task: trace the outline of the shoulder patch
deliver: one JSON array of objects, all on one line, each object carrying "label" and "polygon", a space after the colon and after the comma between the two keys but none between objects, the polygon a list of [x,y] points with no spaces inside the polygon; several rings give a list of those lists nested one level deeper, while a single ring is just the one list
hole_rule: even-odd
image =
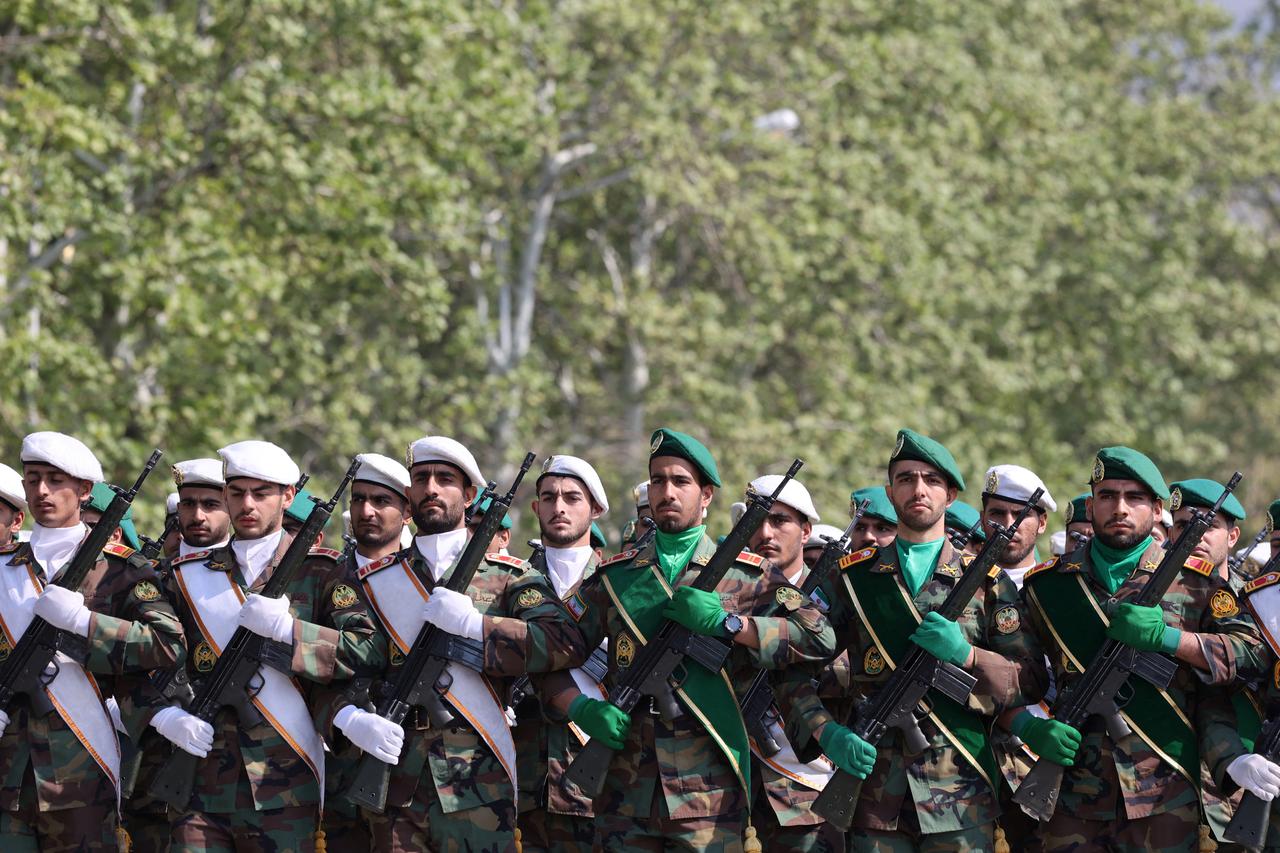
[{"label": "shoulder patch", "polygon": [[1024,582],[1035,575],[1050,571],[1056,567],[1060,561],[1060,557],[1054,555],[1054,557],[1033,567],[1026,572],[1023,578]]},{"label": "shoulder patch", "polygon": [[1234,616],[1239,613],[1239,608],[1233,595],[1226,589],[1220,589],[1211,597],[1210,608],[1214,617],[1220,619]]},{"label": "shoulder patch", "polygon": [[868,548],[851,553],[840,559],[838,563],[838,568],[843,569],[862,562],[873,556],[876,552],[877,548]]},{"label": "shoulder patch", "polygon": [[496,553],[486,554],[485,558],[488,562],[506,565],[516,568],[523,568],[525,565],[525,561],[518,557]]},{"label": "shoulder patch", "polygon": [[183,557],[175,558],[170,564],[174,566],[191,562],[202,561],[206,559],[212,554],[212,550],[196,551]]},{"label": "shoulder patch", "polygon": [[633,558],[640,552],[636,549],[629,549],[613,556],[599,563],[597,568],[603,568],[610,565],[623,562]]},{"label": "shoulder patch", "polygon": [[1212,574],[1214,569],[1214,564],[1207,560],[1193,556],[1188,558],[1184,564],[1184,568],[1206,577]]},{"label": "shoulder patch", "polygon": [[522,608],[529,608],[534,607],[542,603],[544,599],[543,593],[537,588],[530,587],[522,591],[517,598],[517,605]]},{"label": "shoulder patch", "polygon": [[7,554],[15,552],[20,547],[22,543],[15,540],[0,546],[0,554]]},{"label": "shoulder patch", "polygon": [[1248,582],[1243,589],[1246,595],[1261,589],[1275,584],[1280,582],[1280,573],[1272,572],[1260,576]]},{"label": "shoulder patch", "polygon": [[764,561],[763,556],[746,551],[741,551],[735,559],[739,562],[758,567],[762,565]]},{"label": "shoulder patch", "polygon": [[120,543],[112,542],[103,548],[103,553],[123,559],[127,559],[135,552],[134,549]]},{"label": "shoulder patch", "polygon": [[398,554],[391,554],[370,563],[357,570],[357,577],[362,580],[369,575],[396,562],[398,558]]},{"label": "shoulder patch", "polygon": [[307,556],[315,556],[324,557],[336,561],[341,558],[342,552],[337,550],[320,547],[310,549]]},{"label": "shoulder patch", "polygon": [[356,604],[358,599],[354,590],[349,586],[345,584],[338,584],[333,590],[331,598],[332,604],[339,609],[343,609],[351,607]]},{"label": "shoulder patch", "polygon": [[146,602],[154,601],[159,599],[161,595],[157,587],[150,580],[144,580],[135,585],[133,591],[134,595],[139,601]]}]

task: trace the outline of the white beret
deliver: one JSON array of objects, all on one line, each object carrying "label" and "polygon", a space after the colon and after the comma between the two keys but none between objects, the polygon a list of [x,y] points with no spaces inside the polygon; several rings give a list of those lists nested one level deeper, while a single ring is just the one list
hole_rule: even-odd
[{"label": "white beret", "polygon": [[410,483],[409,471],[398,461],[384,455],[373,453],[363,453],[356,456],[360,464],[354,477],[355,481],[364,481],[383,486],[403,496]]},{"label": "white beret", "polygon": [[745,514],[746,508],[746,504],[742,501],[731,503],[730,510],[730,520],[732,525],[736,525],[741,518]]},{"label": "white beret", "polygon": [[24,511],[28,509],[21,474],[10,467],[0,462],[0,498],[17,508]]},{"label": "white beret", "polygon": [[550,475],[574,477],[583,482],[592,498],[602,509],[602,515],[608,512],[609,506],[602,483],[595,469],[587,462],[579,457],[567,455],[552,455],[544,463],[538,482],[544,477]]},{"label": "white beret", "polygon": [[226,485],[223,476],[223,462],[217,459],[207,458],[200,458],[178,462],[173,467],[173,478],[175,483],[179,488],[183,486],[203,486],[213,488],[221,488]]},{"label": "white beret", "polygon": [[98,482],[106,481],[99,461],[84,443],[73,437],[58,432],[42,431],[27,435],[23,440],[20,458],[22,462],[49,464],[76,478]]},{"label": "white beret", "polygon": [[223,476],[226,481],[239,477],[246,477],[283,485],[295,485],[301,476],[300,469],[285,450],[270,442],[258,440],[246,440],[229,445],[217,451],[223,462]]},{"label": "white beret", "polygon": [[166,515],[171,515],[177,513],[179,501],[179,496],[177,492],[169,494],[166,499]]},{"label": "white beret", "polygon": [[461,469],[477,489],[483,489],[487,484],[472,453],[463,445],[454,439],[444,436],[425,436],[412,443],[408,450],[408,467],[429,462],[444,462]]},{"label": "white beret", "polygon": [[[802,515],[807,517],[810,522],[815,524],[819,522],[820,518],[806,487],[797,480],[793,479],[787,483],[779,497],[779,501],[793,508]],[[753,490],[760,495],[771,495],[783,479],[782,475],[771,474],[762,476],[751,481],[749,491]]]},{"label": "white beret", "polygon": [[1173,527],[1173,520],[1171,512],[1167,508],[1162,510],[1161,523],[1166,527]]},{"label": "white beret", "polygon": [[1007,464],[993,466],[987,470],[983,495],[990,496],[1016,503],[1026,504],[1036,489],[1046,489],[1038,502],[1038,507],[1047,512],[1056,511],[1057,505],[1041,479],[1032,471],[1022,466]]},{"label": "white beret", "polygon": [[633,496],[637,510],[649,506],[649,499],[648,495],[649,485],[649,480],[646,479],[635,486],[633,490]]},{"label": "white beret", "polygon": [[1067,532],[1065,530],[1054,532],[1050,537],[1050,554],[1054,556],[1060,556],[1066,554],[1066,546]]},{"label": "white beret", "polygon": [[815,524],[812,529],[811,535],[805,543],[803,548],[822,547],[826,545],[826,539],[835,540],[843,536],[844,531],[834,526],[827,524]]}]

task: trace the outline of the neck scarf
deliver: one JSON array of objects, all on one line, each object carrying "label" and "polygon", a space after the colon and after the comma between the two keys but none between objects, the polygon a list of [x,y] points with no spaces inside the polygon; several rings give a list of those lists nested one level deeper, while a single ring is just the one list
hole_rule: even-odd
[{"label": "neck scarf", "polygon": [[900,564],[904,578],[913,597],[917,595],[925,582],[932,576],[936,563],[945,543],[945,536],[925,543],[909,543],[900,538],[894,539]]},{"label": "neck scarf", "polygon": [[1090,555],[1095,577],[1108,590],[1109,594],[1114,594],[1129,577],[1137,566],[1142,555],[1152,543],[1153,539],[1149,536],[1129,549],[1115,549],[1108,546],[1095,537],[1090,542]]},{"label": "neck scarf", "polygon": [[251,588],[267,566],[274,554],[285,531],[281,530],[257,539],[237,539],[232,542],[232,548],[247,586]]},{"label": "neck scarf", "polygon": [[438,582],[443,575],[456,561],[465,547],[469,537],[469,531],[465,527],[445,532],[415,537],[415,544],[418,550],[426,560],[434,580]]},{"label": "neck scarf", "polygon": [[675,580],[691,559],[705,531],[705,525],[699,525],[678,533],[666,533],[660,530],[656,532],[655,539],[659,565],[669,584],[674,586]]},{"label": "neck scarf", "polygon": [[545,558],[549,576],[558,596],[563,599],[566,593],[581,581],[587,564],[594,550],[590,545],[570,548],[562,548],[546,547]]},{"label": "neck scarf", "polygon": [[87,535],[88,529],[82,522],[70,527],[52,528],[34,524],[30,542],[32,552],[36,560],[43,568],[49,582],[54,581],[75,553],[80,543]]}]

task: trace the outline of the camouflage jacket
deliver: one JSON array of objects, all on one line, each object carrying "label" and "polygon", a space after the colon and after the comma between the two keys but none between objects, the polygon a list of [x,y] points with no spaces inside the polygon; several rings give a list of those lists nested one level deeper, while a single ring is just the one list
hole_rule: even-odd
[{"label": "camouflage jacket", "polygon": [[[927,718],[920,723],[930,746],[918,756],[906,755],[900,732],[891,729],[877,746],[878,756],[875,767],[863,786],[853,825],[858,829],[897,830],[904,805],[912,802],[922,832],[937,833],[977,826],[993,821],[999,814],[996,794],[981,774]],[[1047,673],[1039,645],[1022,627],[1023,613],[1013,581],[998,571],[972,599],[957,622],[974,650],[975,660],[971,673],[978,679],[969,702],[970,710],[984,717],[1039,700],[1047,687]],[[843,578],[838,577],[823,587],[823,597],[830,602],[829,616],[837,632],[839,648],[846,651],[851,672],[849,692],[855,699],[872,695],[890,672],[854,609]],[[848,718],[836,719],[824,704],[810,673],[798,668],[786,674],[782,691],[789,738],[804,758],[816,751],[813,733],[830,720],[845,725]],[[959,580],[972,557],[958,555],[946,541],[934,572],[912,599],[921,616],[939,607]],[[905,594],[909,594],[899,566],[896,546],[866,549],[847,557],[844,572],[879,572],[893,575]]]},{"label": "camouflage jacket", "polygon": [[[137,733],[145,722],[136,709],[146,701],[147,670],[176,666],[185,656],[183,629],[170,605],[160,593],[158,579],[151,564],[123,545],[109,544],[80,589],[91,612],[86,670],[93,674],[103,697],[116,696],[126,728]],[[8,708],[11,721],[0,740],[0,811],[17,810],[24,774],[29,763],[36,782],[36,794],[41,811],[62,810],[115,799],[113,787],[85,748],[55,710],[37,715],[26,697],[19,696]],[[28,565],[38,568],[28,543],[11,543],[0,549],[0,571],[26,571]],[[0,661],[9,654],[7,642],[0,652]]]},{"label": "camouflage jacket", "polygon": [[[356,589],[356,577],[338,563],[340,552],[315,548],[285,590],[295,622],[290,667],[322,734],[342,698],[343,683],[358,674],[376,671],[385,663],[385,646],[379,639],[375,625]],[[257,811],[319,802],[319,787],[308,765],[267,721],[243,728],[235,711],[224,707],[214,720],[214,745],[208,757],[200,761],[190,809],[214,813],[232,813],[245,805],[237,802],[237,788],[246,777]],[[248,595],[262,590],[294,537],[285,532],[268,567],[247,587],[231,545],[194,553],[172,563],[180,571],[185,564],[204,564],[210,569],[227,572]],[[186,663],[187,674],[198,691],[200,678],[212,670],[217,659],[179,591],[176,578],[171,572],[166,586],[182,620],[190,648]]]},{"label": "camouflage jacket", "polygon": [[[544,577],[521,559],[497,553],[487,554],[466,591],[483,617],[484,671],[498,696],[507,696],[510,679],[528,672],[543,672],[580,665],[586,657],[581,632]],[[462,722],[442,730],[430,728],[428,715],[415,709],[405,720],[406,739],[400,762],[392,771],[387,804],[406,807],[416,798],[425,802],[434,794],[446,814],[502,800],[516,799],[503,765],[473,728]],[[438,585],[415,546],[362,568],[362,577],[400,561],[407,561],[427,591]],[[388,681],[392,679],[405,658],[384,634],[381,641],[389,651]],[[452,568],[443,574],[439,585],[447,584]]]},{"label": "camouflage jacket", "polygon": [[[1095,717],[1086,725],[1075,765],[1066,769],[1058,806],[1085,820],[1138,819],[1195,804],[1199,798],[1198,785],[1186,779],[1135,733],[1113,742],[1100,718]],[[1210,667],[1206,673],[1181,662],[1168,693],[1184,717],[1193,722],[1197,715],[1197,701],[1240,679],[1255,679],[1262,671],[1260,636],[1251,619],[1242,611],[1227,581],[1211,570],[1208,576],[1188,567],[1180,572],[1161,602],[1166,624],[1195,635]],[[1027,573],[1023,593],[1030,627],[1046,650],[1058,685],[1066,684],[1075,673],[1065,653],[1029,596],[1041,572],[1077,574],[1105,613],[1111,614],[1119,603],[1133,599],[1151,578],[1165,551],[1154,542],[1143,555],[1133,575],[1112,595],[1095,579],[1088,545],[1043,563]]]},{"label": "camouflage jacket", "polygon": [[[643,703],[634,710],[626,743],[613,759],[601,797],[595,801],[596,814],[606,812],[631,817],[648,818],[658,793],[664,798],[665,811],[673,820],[744,813],[749,807],[748,798],[727,759],[698,720],[686,712],[668,723]],[[740,700],[759,669],[780,669],[800,663],[821,663],[834,653],[834,634],[819,608],[802,598],[773,564],[745,552],[716,587],[726,612],[752,617],[759,633],[760,649],[734,644],[725,669]],[[657,561],[656,544],[650,543],[642,550],[626,551],[599,565],[596,576],[582,588],[580,626],[590,649],[608,639],[610,652],[606,689],[612,690],[620,666],[618,637],[628,629],[599,580],[605,574],[647,570]],[[705,535],[675,586],[690,585],[717,548]],[[577,691],[563,675],[546,681],[547,692]],[[767,616],[781,599],[792,603],[795,608],[787,617]],[[566,704],[548,697],[548,702],[561,708]],[[779,595],[785,587],[796,594]]]}]

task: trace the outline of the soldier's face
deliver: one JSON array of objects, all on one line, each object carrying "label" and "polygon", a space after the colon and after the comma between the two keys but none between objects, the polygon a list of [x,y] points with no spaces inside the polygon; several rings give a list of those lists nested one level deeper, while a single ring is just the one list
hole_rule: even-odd
[{"label": "soldier's face", "polygon": [[1092,538],[1094,531],[1091,520],[1082,522],[1073,522],[1067,525],[1066,529],[1068,536],[1068,548],[1073,550],[1075,546],[1075,538],[1070,535],[1076,532],[1087,539]]},{"label": "soldier's face", "polygon": [[4,500],[0,500],[0,544],[9,543],[21,528],[25,518],[25,513],[20,509],[11,505]]},{"label": "soldier's face", "polygon": [[889,471],[890,481],[887,491],[901,524],[914,531],[925,532],[940,526],[947,507],[956,497],[957,491],[936,467],[917,460],[906,460],[892,463]]},{"label": "soldier's face", "polygon": [[[1192,555],[1209,561],[1216,567],[1223,567],[1239,539],[1240,529],[1235,523],[1219,513],[1198,544],[1192,551]],[[1171,534],[1175,539],[1192,521],[1192,507],[1182,507],[1173,513],[1173,522]]]},{"label": "soldier's face", "polygon": [[1117,479],[1105,479],[1093,485],[1092,495],[1086,501],[1089,516],[1092,520],[1095,535],[1103,544],[1116,549],[1131,548],[1150,535],[1163,509],[1163,503],[1137,481]]},{"label": "soldier's face", "polygon": [[237,538],[246,540],[257,539],[270,535],[281,529],[285,509],[292,504],[296,491],[292,485],[286,486],[253,478],[242,477],[229,480],[225,490],[229,515]]},{"label": "soldier's face", "polygon": [[[1045,531],[1047,524],[1047,514],[1032,510],[1018,527],[1010,541],[996,562],[1003,567],[1018,567],[1033,553],[1037,537]],[[1013,524],[1024,505],[1006,501],[993,497],[986,497],[984,501],[982,516],[983,529],[988,537],[993,536],[996,524],[1006,528]]]},{"label": "soldier's face", "polygon": [[896,536],[896,527],[883,519],[864,515],[855,526],[851,541],[852,550],[859,550],[874,546],[883,547],[889,544]]},{"label": "soldier's face", "polygon": [[601,514],[599,506],[594,503],[582,481],[574,477],[548,475],[541,478],[537,486],[537,496],[531,506],[539,522],[540,535],[544,545],[559,548],[579,547],[590,544],[590,524]]},{"label": "soldier's face", "polygon": [[[102,516],[101,511],[94,509],[83,509],[81,513],[81,521],[90,529],[95,528]],[[109,542],[118,543],[123,540],[123,532],[118,526],[110,535]]]},{"label": "soldier's face", "polygon": [[714,487],[709,484],[701,485],[696,471],[688,461],[678,457],[658,456],[650,459],[650,477],[649,498],[652,516],[660,531],[671,533],[683,532],[702,523],[703,514],[714,494]]},{"label": "soldier's face", "polygon": [[364,481],[352,483],[351,492],[350,513],[352,534],[358,545],[371,549],[381,548],[398,541],[409,517],[407,500],[404,496],[384,486]]},{"label": "soldier's face", "polygon": [[229,537],[231,520],[223,490],[209,487],[185,486],[179,489],[178,513],[180,533],[183,541],[194,548],[205,548],[224,541]]},{"label": "soldier's face", "polygon": [[812,533],[812,526],[807,518],[794,509],[776,501],[774,506],[752,538],[749,545],[751,551],[770,560],[790,576],[802,565],[802,546]]},{"label": "soldier's face", "polygon": [[426,462],[414,465],[410,473],[410,485],[407,492],[414,521],[420,535],[432,535],[462,528],[466,508],[475,497],[477,491],[460,469],[450,464],[441,462]]},{"label": "soldier's face", "polygon": [[81,515],[81,503],[89,497],[92,489],[92,483],[72,476],[53,466],[42,463],[24,463],[23,469],[24,473],[23,481],[25,496],[34,521],[44,527],[70,527],[79,523]]}]

